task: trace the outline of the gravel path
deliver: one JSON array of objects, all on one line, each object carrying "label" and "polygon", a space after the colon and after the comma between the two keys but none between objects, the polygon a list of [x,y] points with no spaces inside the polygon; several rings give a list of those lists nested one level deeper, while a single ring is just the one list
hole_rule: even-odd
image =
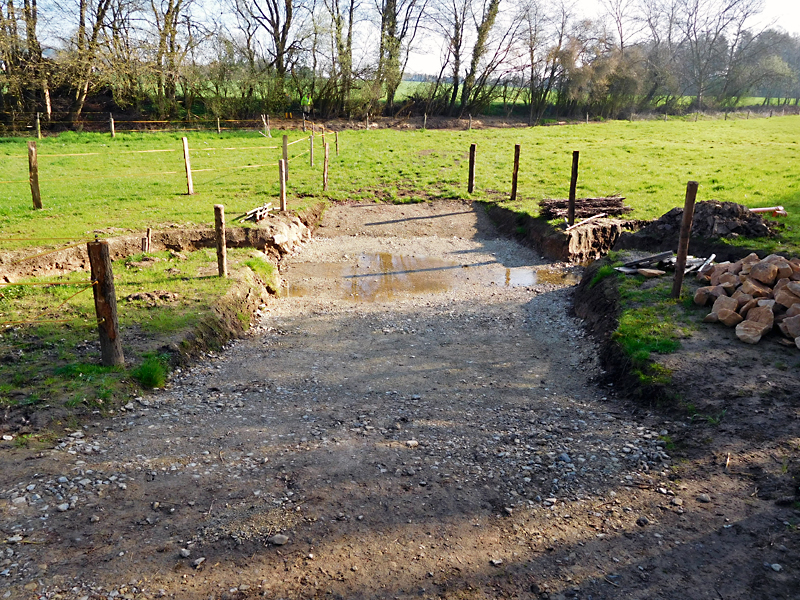
[{"label": "gravel path", "polygon": [[[680,562],[692,528],[683,513],[711,498],[682,498],[680,486],[668,484],[671,460],[664,447],[674,423],[626,419],[591,380],[600,374],[595,347],[569,312],[565,265],[550,265],[512,240],[497,238],[483,214],[462,204],[331,208],[319,236],[281,265],[291,295],[262,307],[259,323],[250,335],[175,376],[167,388],[128,405],[122,415],[89,425],[5,472],[0,480],[3,531],[8,537],[0,582],[9,591],[0,597],[91,598],[250,598],[425,598],[620,598],[677,597],[688,581],[705,595],[703,570]],[[666,577],[654,565],[655,556],[682,576]]]}]

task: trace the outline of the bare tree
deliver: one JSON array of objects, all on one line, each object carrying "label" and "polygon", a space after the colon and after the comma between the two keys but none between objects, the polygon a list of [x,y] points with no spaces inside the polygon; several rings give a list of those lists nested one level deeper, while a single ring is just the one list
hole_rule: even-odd
[{"label": "bare tree", "polygon": [[388,115],[394,114],[394,106],[396,91],[400,84],[408,59],[409,50],[415,39],[427,6],[428,0],[375,0],[380,23],[380,36],[376,77],[376,84],[381,90],[385,87],[386,104],[385,110]]}]

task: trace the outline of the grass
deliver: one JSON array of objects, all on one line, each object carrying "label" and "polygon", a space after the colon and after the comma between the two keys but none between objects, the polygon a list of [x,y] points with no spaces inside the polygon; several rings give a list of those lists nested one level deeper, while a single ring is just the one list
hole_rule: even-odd
[{"label": "grass", "polygon": [[665,278],[654,280],[638,276],[618,277],[618,285],[621,307],[618,326],[612,336],[630,362],[630,370],[642,386],[659,385],[668,385],[671,380],[671,371],[653,359],[653,354],[670,354],[680,349],[680,339],[690,335],[692,326],[685,316],[683,301],[670,299],[671,281]]},{"label": "grass", "polygon": [[[62,303],[88,282],[88,273],[79,271],[65,276],[29,279],[25,282],[75,283],[75,286],[5,287],[0,301],[0,322],[40,319],[44,322],[4,329],[0,334],[0,406],[45,405],[62,405],[68,408],[86,407],[105,410],[136,393],[140,387],[162,387],[168,371],[167,355],[157,349],[179,342],[183,333],[194,328],[211,313],[213,301],[225,294],[235,280],[218,278],[215,250],[209,249],[182,255],[160,252],[150,254],[151,261],[143,262],[141,254],[115,263],[114,271],[121,335],[127,368],[100,366],[93,298],[89,290],[71,299],[54,314],[47,314],[49,309]],[[232,271],[246,263],[256,264],[252,249],[228,249],[228,259]],[[170,300],[134,299],[134,293],[168,290],[178,295]],[[267,265],[261,265],[262,272],[269,272]]]},{"label": "grass", "polygon": [[[307,154],[290,160],[289,208],[300,208],[319,200],[380,200],[410,202],[433,199],[476,199],[497,202],[528,215],[538,216],[538,199],[568,196],[572,150],[581,150],[578,196],[624,195],[634,210],[632,218],[652,219],[683,203],[687,180],[700,181],[699,200],[713,199],[735,201],[753,207],[780,204],[788,209],[782,240],[747,243],[771,250],[800,251],[800,117],[790,116],[773,119],[683,122],[642,121],[549,127],[456,131],[432,130],[354,130],[340,133],[341,156],[331,150],[329,193],[321,193],[320,139],[316,140],[316,166],[309,167]],[[275,131],[271,141],[254,132],[188,132],[196,194],[187,197],[179,133],[106,135],[66,133],[39,141],[40,179],[45,210],[33,211],[28,187],[25,139],[0,139],[0,170],[9,182],[0,187],[0,251],[42,243],[4,241],[10,238],[65,237],[78,241],[101,231],[110,236],[121,230],[138,230],[170,224],[212,224],[214,203],[225,203],[228,215],[241,213],[278,196],[277,166],[280,150],[265,147],[278,144],[281,132]],[[508,200],[515,142],[522,145],[518,200],[512,204]],[[466,190],[469,144],[477,143],[476,193],[469,195]],[[289,147],[293,157],[309,149],[305,141]],[[302,132],[291,131],[290,141],[302,139]],[[129,153],[143,150],[171,150],[167,152]]]},{"label": "grass", "polygon": [[169,366],[169,356],[162,354],[148,353],[141,364],[131,372],[132,377],[137,380],[140,384],[146,388],[160,388],[165,384],[167,377]]}]

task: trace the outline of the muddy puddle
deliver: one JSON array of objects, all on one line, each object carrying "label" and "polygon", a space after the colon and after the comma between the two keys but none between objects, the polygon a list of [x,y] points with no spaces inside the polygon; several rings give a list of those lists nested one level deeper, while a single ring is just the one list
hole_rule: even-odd
[{"label": "muddy puddle", "polygon": [[496,261],[467,264],[424,256],[407,256],[388,253],[361,254],[348,263],[295,263],[285,272],[282,297],[299,297],[313,295],[322,290],[337,297],[366,302],[391,299],[397,296],[417,294],[446,292],[467,284],[506,287],[527,287],[540,284],[576,285],[580,278],[574,273],[543,267],[522,266],[509,268]]}]

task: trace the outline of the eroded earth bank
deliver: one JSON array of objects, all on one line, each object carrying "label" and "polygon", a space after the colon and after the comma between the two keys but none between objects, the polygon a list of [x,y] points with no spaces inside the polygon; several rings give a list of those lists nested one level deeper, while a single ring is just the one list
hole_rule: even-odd
[{"label": "eroded earth bank", "polygon": [[51,448],[37,451],[3,446],[0,485],[3,544],[0,597],[21,598],[552,598],[797,598],[797,535],[786,525],[793,512],[757,498],[747,480],[727,477],[721,482],[670,452],[689,426],[683,417],[634,411],[601,385],[598,350],[568,309],[576,274],[565,265],[548,264],[532,250],[497,235],[483,210],[463,203],[407,206],[347,205],[330,208],[314,240],[282,262],[285,295],[262,308],[258,327],[245,338],[175,375],[168,387],[133,402],[117,417],[88,423]]}]

